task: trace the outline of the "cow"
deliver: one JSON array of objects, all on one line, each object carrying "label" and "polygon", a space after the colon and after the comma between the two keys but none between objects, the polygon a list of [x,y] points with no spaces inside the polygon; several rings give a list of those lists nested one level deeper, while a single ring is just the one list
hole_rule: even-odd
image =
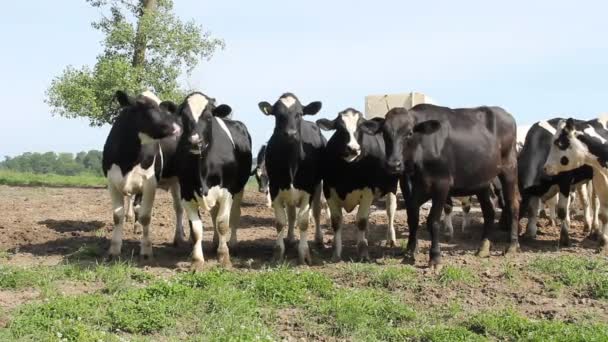
[{"label": "cow", "polygon": [[570,118],[566,120],[560,120],[557,125],[550,149],[542,170],[549,176],[554,176],[564,172],[572,171],[584,166],[591,167],[593,172],[592,182],[593,186],[593,191],[599,202],[599,220],[601,224],[597,232],[600,244],[600,248],[604,253],[608,252],[608,171],[607,167],[608,155],[608,146],[606,142],[608,138],[608,115],[602,115],[598,119],[587,121],[581,121]]},{"label": "cow", "polygon": [[193,246],[191,270],[196,272],[202,270],[204,263],[202,244],[203,232],[203,225],[199,212],[199,207],[210,213],[214,228],[214,245],[217,249],[218,260],[221,266],[230,268],[231,264],[229,248],[235,248],[237,241],[237,229],[240,220],[243,192],[250,175],[252,160],[251,138],[245,125],[238,121],[225,118],[233,111],[227,104],[216,105],[216,100],[200,92],[195,92],[188,95],[178,109],[178,113],[183,123],[183,133],[178,145],[178,170],[182,201],[190,223]]},{"label": "cow", "polygon": [[558,124],[563,118],[556,118],[540,121],[531,126],[526,136],[525,142],[518,159],[519,188],[522,196],[522,201],[520,217],[527,214],[528,220],[525,237],[529,239],[536,239],[538,213],[541,202],[548,203],[551,212],[555,211],[555,200],[557,196],[557,216],[561,221],[559,246],[570,246],[570,241],[569,237],[571,193],[574,189],[579,195],[578,197],[582,204],[584,211],[585,231],[597,226],[597,220],[594,220],[593,210],[589,204],[590,199],[587,190],[587,185],[594,175],[591,167],[585,166],[550,176],[546,175],[543,168],[552,145]]},{"label": "cow", "polygon": [[262,145],[258,153],[256,161],[256,167],[251,171],[251,176],[255,176],[256,180],[258,184],[258,191],[266,195],[267,201],[267,206],[271,208],[272,204],[270,198],[269,188],[268,183],[268,175],[266,169],[265,159],[266,153],[266,145]]},{"label": "cow", "polygon": [[111,243],[108,253],[108,259],[119,257],[121,252],[123,228],[128,208],[134,196],[141,195],[141,206],[138,211],[138,220],[144,229],[141,242],[140,255],[144,261],[153,257],[150,229],[151,213],[157,187],[168,188],[173,198],[176,217],[175,244],[185,243],[182,220],[183,214],[180,198],[180,188],[176,178],[175,157],[177,141],[181,133],[179,121],[174,115],[175,105],[170,102],[161,102],[152,92],[145,92],[135,99],[122,91],[117,91],[115,97],[122,107],[114,122],[104,145],[102,160],[102,168],[108,184],[108,189],[112,201],[114,226]]},{"label": "cow", "polygon": [[481,257],[488,257],[490,253],[489,234],[494,222],[495,215],[491,197],[491,181],[498,176],[501,182],[505,204],[505,222],[510,229],[510,243],[507,253],[516,253],[519,247],[518,236],[519,193],[517,187],[516,126],[514,118],[501,107],[485,107],[454,109],[428,104],[420,104],[409,110],[402,108],[391,109],[382,121],[368,121],[361,127],[373,134],[382,132],[386,147],[387,165],[393,174],[401,175],[400,184],[405,200],[410,232],[406,252],[406,261],[413,261],[417,250],[417,233],[420,205],[432,198],[432,207],[426,223],[431,237],[430,259],[429,265],[437,271],[441,268],[441,258],[439,242],[439,220],[447,197],[477,195],[485,219],[481,245],[477,253]]},{"label": "cow", "polygon": [[377,134],[371,135],[362,131],[360,127],[366,120],[361,112],[352,108],[347,108],[339,113],[334,120],[320,119],[316,121],[318,127],[326,131],[335,131],[327,144],[322,157],[323,183],[324,194],[331,212],[331,224],[334,231],[333,248],[333,258],[335,262],[341,260],[342,248],[342,208],[351,213],[358,205],[357,218],[358,233],[357,238],[358,257],[362,260],[369,260],[368,242],[366,236],[371,205],[374,199],[385,195],[388,218],[387,245],[396,247],[396,237],[394,227],[394,218],[397,206],[397,197],[398,177],[388,172],[386,165],[386,157],[384,141],[381,135]]},{"label": "cow", "polygon": [[283,261],[285,252],[284,235],[286,223],[291,227],[298,226],[300,233],[298,248],[298,263],[303,264],[312,262],[308,242],[308,229],[311,206],[316,227],[315,236],[315,242],[322,247],[323,241],[323,235],[320,227],[321,195],[322,189],[321,185],[322,175],[320,164],[322,154],[326,141],[316,124],[303,119],[303,115],[316,115],[321,109],[322,103],[318,101],[312,102],[304,106],[293,93],[285,93],[272,105],[265,101],[259,103],[259,108],[263,114],[275,117],[274,131],[267,144],[265,162],[269,180],[269,189],[276,220],[277,238],[274,250],[274,259],[278,262]]}]

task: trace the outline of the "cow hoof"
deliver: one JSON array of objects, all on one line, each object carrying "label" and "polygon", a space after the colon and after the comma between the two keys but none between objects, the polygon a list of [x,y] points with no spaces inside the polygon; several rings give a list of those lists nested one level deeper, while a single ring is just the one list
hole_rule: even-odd
[{"label": "cow hoof", "polygon": [[450,243],[453,240],[454,236],[453,234],[446,234],[446,242]]},{"label": "cow hoof", "polygon": [[338,263],[342,262],[342,260],[341,256],[334,254],[331,259],[332,262],[334,263]]},{"label": "cow hoof", "polygon": [[387,240],[386,245],[387,248],[395,248],[397,245],[397,241],[395,240]]},{"label": "cow hoof", "polygon": [[586,238],[592,241],[597,241],[598,239],[599,234],[598,234],[597,230],[592,230]]},{"label": "cow hoof", "polygon": [[108,253],[103,260],[108,263],[120,262],[120,254],[116,254],[118,255]]},{"label": "cow hoof", "polygon": [[190,241],[188,240],[184,237],[180,238],[178,238],[174,239],[173,243],[173,247],[176,248],[186,248],[191,247]]},{"label": "cow hoof", "polygon": [[568,235],[563,233],[561,234],[560,235],[559,246],[562,247],[569,247],[571,246],[571,242]]},{"label": "cow hoof", "polygon": [[434,259],[430,259],[429,264],[429,268],[437,275],[439,275],[440,274],[443,267],[441,261],[442,260],[438,257]]},{"label": "cow hoof", "polygon": [[190,268],[191,272],[195,273],[202,272],[204,268],[204,260],[193,260]]},{"label": "cow hoof", "polygon": [[514,255],[518,253],[519,247],[517,244],[511,244],[507,249],[505,252],[505,256],[507,256]]},{"label": "cow hoof", "polygon": [[294,238],[286,238],[284,241],[285,245],[290,248],[291,248],[296,246],[298,241]]},{"label": "cow hoof", "polygon": [[490,244],[489,240],[485,239],[482,243],[476,254],[477,256],[482,258],[486,258],[490,256]]},{"label": "cow hoof", "polygon": [[226,268],[231,268],[232,264],[230,258],[229,249],[227,248],[223,248],[225,249],[218,249],[217,253],[218,257],[218,261],[221,267]]},{"label": "cow hoof", "polygon": [[416,261],[416,253],[415,253],[411,251],[406,251],[406,252],[402,261],[403,264],[414,265]]},{"label": "cow hoof", "polygon": [[279,264],[283,262],[284,258],[284,250],[279,246],[275,246],[274,250],[273,251],[273,262],[277,264]]},{"label": "cow hoof", "polygon": [[298,264],[302,266],[304,265],[308,265],[308,266],[312,265],[312,260],[311,255],[309,250],[308,250],[303,254],[299,255]]},{"label": "cow hoof", "polygon": [[522,236],[525,240],[532,241],[536,240],[537,236],[537,234],[535,233],[531,233],[527,232]]}]

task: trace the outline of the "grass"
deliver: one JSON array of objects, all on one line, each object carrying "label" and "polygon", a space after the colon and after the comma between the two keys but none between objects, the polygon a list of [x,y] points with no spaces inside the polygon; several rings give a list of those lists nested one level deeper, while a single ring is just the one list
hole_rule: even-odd
[{"label": "grass", "polygon": [[533,270],[541,272],[545,277],[546,281],[545,285],[551,291],[560,291],[565,287],[574,290],[580,295],[596,299],[608,299],[608,261],[597,258],[586,258],[571,256],[560,256],[558,257],[538,257],[530,265]]},{"label": "grass", "polygon": [[107,181],[103,177],[94,175],[84,174],[82,175],[68,176],[53,174],[39,174],[18,172],[7,170],[0,170],[0,184],[12,186],[36,186],[59,187],[90,187],[94,188],[105,187]]},{"label": "grass", "polygon": [[[67,295],[55,292],[45,298],[18,307],[1,315],[0,340],[31,341],[140,341],[171,340],[214,341],[269,341],[285,339],[285,333],[293,339],[319,340],[392,341],[608,341],[608,323],[599,319],[585,319],[584,315],[565,321],[529,318],[514,310],[501,307],[476,309],[457,297],[442,305],[425,300],[431,294],[419,289],[434,285],[449,286],[463,284],[475,286],[483,282],[469,268],[446,265],[438,277],[422,273],[409,266],[348,263],[335,268],[318,270],[288,267],[284,265],[255,271],[212,268],[202,273],[182,273],[162,279],[126,263],[108,265],[67,264],[26,268],[11,266],[0,266],[0,290],[15,291],[27,288],[52,287],[66,280],[83,283],[94,282],[102,285],[94,293]],[[604,270],[602,261],[588,261],[579,258],[559,260],[549,258],[534,260],[530,266],[542,273],[558,270],[567,274],[577,268],[582,272]],[[587,284],[587,280],[577,283],[567,275],[572,284]],[[513,271],[506,266],[507,274]]]}]

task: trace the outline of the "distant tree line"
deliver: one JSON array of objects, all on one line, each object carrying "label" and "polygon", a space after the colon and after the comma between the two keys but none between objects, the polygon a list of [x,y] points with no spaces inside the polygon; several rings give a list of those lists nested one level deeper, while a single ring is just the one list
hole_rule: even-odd
[{"label": "distant tree line", "polygon": [[72,175],[87,174],[102,175],[102,168],[101,164],[102,158],[102,151],[92,150],[87,152],[80,152],[75,155],[72,153],[62,153],[48,152],[44,153],[28,152],[15,157],[11,157],[5,156],[5,160],[0,163],[0,169],[22,172],[28,172],[42,174],[55,174],[71,176]]}]

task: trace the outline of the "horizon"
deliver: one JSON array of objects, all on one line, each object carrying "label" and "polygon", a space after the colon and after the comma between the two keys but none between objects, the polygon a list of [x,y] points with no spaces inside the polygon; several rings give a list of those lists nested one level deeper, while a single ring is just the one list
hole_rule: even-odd
[{"label": "horizon", "polygon": [[[498,105],[511,112],[521,126],[557,116],[570,116],[586,120],[606,111],[605,99],[608,88],[605,81],[608,77],[608,25],[603,17],[608,10],[608,3],[554,1],[494,3],[467,1],[456,3],[437,1],[431,3],[378,1],[374,3],[337,1],[329,3],[316,0],[304,3],[285,3],[273,0],[262,3],[219,2],[175,1],[175,13],[184,20],[194,19],[214,36],[225,40],[226,48],[216,53],[210,61],[202,61],[191,76],[183,79],[183,87],[200,90],[234,108],[234,118],[244,122],[252,134],[254,152],[269,138],[275,121],[259,112],[256,104],[261,101],[274,102],[283,92],[294,92],[304,104],[318,100],[324,102],[321,114],[308,119],[333,118],[342,108],[353,107],[363,112],[365,95],[418,91],[430,96],[440,105],[451,107]],[[12,109],[1,115],[6,132],[0,137],[1,155],[14,157],[25,152],[72,152],[102,150],[110,126],[89,127],[85,119],[69,119],[53,116],[44,101],[44,93],[52,80],[68,65],[92,65],[100,49],[101,34],[89,25],[99,17],[99,11],[82,2],[8,3],[6,13],[12,14],[0,24],[5,45],[11,48],[0,59],[5,80],[0,87],[2,98]]]}]

